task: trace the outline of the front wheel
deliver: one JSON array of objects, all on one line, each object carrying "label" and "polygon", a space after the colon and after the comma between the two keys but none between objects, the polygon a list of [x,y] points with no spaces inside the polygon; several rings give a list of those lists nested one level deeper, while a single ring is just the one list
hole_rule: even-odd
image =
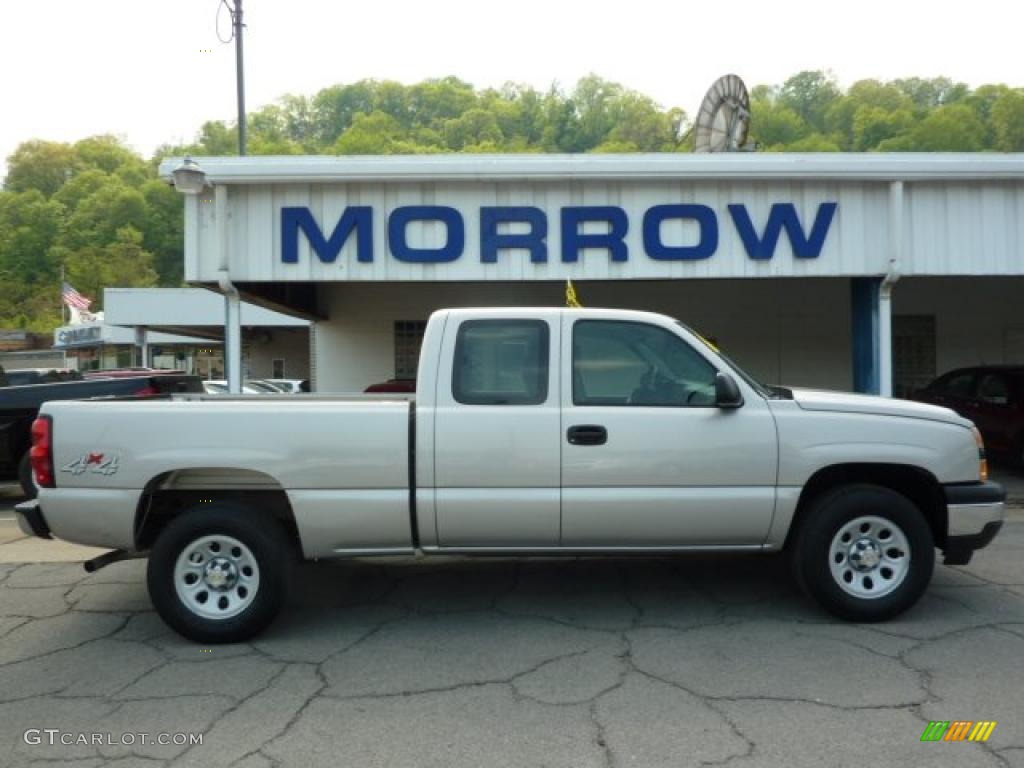
[{"label": "front wheel", "polygon": [[847,620],[865,622],[884,621],[901,613],[917,602],[930,582],[935,562],[934,542],[930,528],[921,511],[906,497],[888,488],[864,484],[847,486],[828,493],[813,502],[798,533],[793,553],[795,573],[804,590],[828,612]]},{"label": "front wheel", "polygon": [[150,597],[159,615],[172,628],[189,639],[204,643],[224,643],[244,641],[258,634],[274,619],[286,597],[291,558],[286,531],[278,521],[266,515],[229,504],[222,503],[197,506],[173,519],[159,535],[149,558],[147,580]]}]

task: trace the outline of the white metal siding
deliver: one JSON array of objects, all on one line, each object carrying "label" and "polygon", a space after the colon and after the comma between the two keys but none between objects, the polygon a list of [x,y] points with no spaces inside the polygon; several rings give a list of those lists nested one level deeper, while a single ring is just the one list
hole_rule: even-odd
[{"label": "white metal siding", "polygon": [[[259,184],[230,186],[228,200],[229,270],[235,281],[452,281],[595,280],[790,277],[880,275],[886,271],[888,227],[888,183],[856,180],[620,181],[562,179],[549,181],[453,181]],[[906,184],[903,275],[1024,274],[1024,182],[1014,180],[915,182]],[[410,205],[445,205],[459,209],[465,223],[465,250],[458,260],[434,265],[399,262],[388,252],[387,217],[396,208]],[[710,258],[693,261],[655,261],[645,254],[642,239],[643,214],[651,206],[669,203],[697,203],[709,206],[718,214],[719,248]],[[835,201],[839,205],[819,258],[796,259],[784,232],[772,260],[755,260],[748,257],[727,208],[730,203],[743,203],[760,234],[773,203],[794,203],[805,232],[810,230],[820,203]],[[362,264],[355,260],[356,236],[350,236],[335,263],[323,264],[300,232],[297,265],[281,262],[281,208],[287,206],[308,207],[325,236],[329,236],[347,206],[368,205],[373,209],[374,263]],[[584,251],[576,263],[561,262],[560,208],[577,205],[622,207],[628,215],[628,262],[613,263],[605,250]],[[480,206],[537,206],[548,214],[547,263],[533,264],[524,250],[502,250],[493,265],[480,262]],[[187,206],[186,279],[213,283],[220,265],[215,229],[215,205],[198,201]],[[407,230],[409,245],[423,249],[444,244],[446,229],[440,222],[412,223]],[[663,239],[667,244],[696,243],[697,224],[676,220],[662,225]],[[602,231],[599,224],[583,231]]]}]

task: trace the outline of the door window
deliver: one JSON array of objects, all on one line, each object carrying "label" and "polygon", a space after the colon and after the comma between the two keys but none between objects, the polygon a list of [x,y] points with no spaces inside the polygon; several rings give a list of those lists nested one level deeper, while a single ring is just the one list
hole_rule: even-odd
[{"label": "door window", "polygon": [[547,323],[538,320],[500,319],[467,321],[461,324],[456,339],[453,379],[453,397],[459,403],[473,405],[536,405],[547,400],[548,386],[549,330]]},{"label": "door window", "polygon": [[971,371],[965,371],[946,375],[935,384],[935,390],[937,393],[960,399],[967,399],[971,395],[974,378],[974,373]]},{"label": "door window", "polygon": [[1006,381],[1002,376],[995,374],[987,374],[982,377],[978,386],[978,395],[979,399],[986,403],[998,405],[1006,405],[1009,401],[1009,394]]},{"label": "door window", "polygon": [[711,406],[715,404],[715,368],[682,339],[665,329],[648,324],[632,322],[583,320],[575,323],[573,335],[573,402],[577,405],[666,406]]}]

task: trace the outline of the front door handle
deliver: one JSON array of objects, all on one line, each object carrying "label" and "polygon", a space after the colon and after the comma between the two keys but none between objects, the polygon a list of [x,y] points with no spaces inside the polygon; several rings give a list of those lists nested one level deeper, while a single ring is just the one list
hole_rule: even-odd
[{"label": "front door handle", "polygon": [[567,439],[570,444],[577,445],[601,445],[607,443],[607,431],[605,427],[597,425],[579,425],[569,427],[567,431]]}]

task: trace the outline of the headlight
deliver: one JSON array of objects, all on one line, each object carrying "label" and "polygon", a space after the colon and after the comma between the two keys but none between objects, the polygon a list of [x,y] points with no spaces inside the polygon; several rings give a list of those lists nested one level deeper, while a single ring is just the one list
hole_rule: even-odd
[{"label": "headlight", "polygon": [[989,475],[988,467],[985,450],[983,437],[977,427],[972,426],[971,430],[977,444],[979,459],[979,473],[981,482],[987,482]]}]

